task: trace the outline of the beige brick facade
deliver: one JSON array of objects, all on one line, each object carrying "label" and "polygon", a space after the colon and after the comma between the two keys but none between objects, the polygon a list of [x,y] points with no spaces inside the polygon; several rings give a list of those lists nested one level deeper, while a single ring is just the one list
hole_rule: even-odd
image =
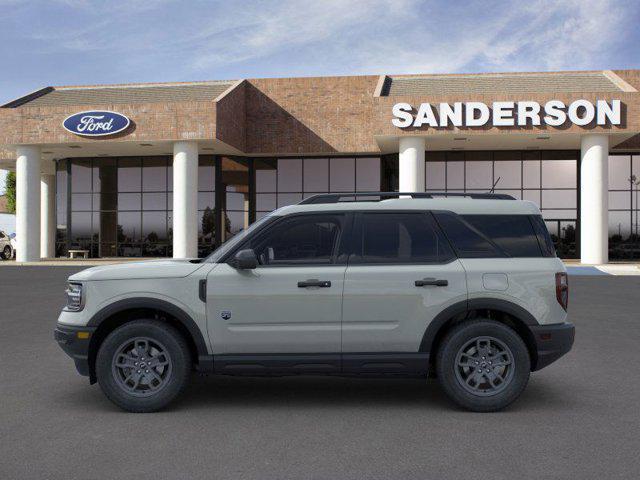
[{"label": "beige brick facade", "polygon": [[[176,95],[176,100],[167,101],[168,95],[164,86],[162,101],[151,102],[145,95],[145,102],[131,103],[135,96],[128,91],[125,103],[52,105],[42,101],[27,102],[14,108],[0,108],[0,159],[13,157],[13,146],[21,144],[77,144],[103,142],[145,142],[186,140],[219,141],[246,155],[281,155],[351,153],[380,153],[377,137],[424,134],[435,137],[462,133],[471,136],[493,135],[498,145],[502,136],[522,133],[541,134],[621,133],[638,134],[640,126],[640,70],[613,71],[609,76],[622,85],[617,92],[615,87],[602,92],[524,93],[492,94],[472,92],[461,94],[376,96],[376,88],[380,89],[381,76],[356,76],[300,78],[254,79],[228,83],[229,87],[217,99],[184,101],[185,95]],[[559,128],[546,127],[510,128],[493,127],[446,129],[399,129],[391,124],[393,105],[400,101],[414,105],[426,102],[482,101],[488,104],[497,100],[534,100],[542,103],[556,98],[567,103],[577,99],[598,100],[620,99],[623,105],[624,125],[611,127],[567,125]],[[68,115],[85,110],[115,110],[129,117],[133,123],[130,128],[118,135],[101,139],[85,138],[71,134],[62,128],[62,122]],[[640,149],[640,136],[636,135],[611,148]],[[561,75],[570,76],[580,72],[536,74],[551,81]],[[599,74],[607,72],[582,72],[585,76]],[[491,74],[492,78],[500,78],[500,74]]]}]

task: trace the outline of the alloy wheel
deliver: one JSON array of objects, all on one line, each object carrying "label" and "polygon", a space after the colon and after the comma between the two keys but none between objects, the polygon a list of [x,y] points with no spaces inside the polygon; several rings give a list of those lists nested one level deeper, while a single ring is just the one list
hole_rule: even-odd
[{"label": "alloy wheel", "polygon": [[117,385],[128,394],[138,397],[147,397],[155,394],[167,384],[172,372],[172,361],[165,346],[156,340],[146,337],[136,337],[126,341],[117,349],[112,361],[112,372]]},{"label": "alloy wheel", "polygon": [[515,365],[513,353],[505,343],[495,337],[483,336],[474,338],[464,344],[458,351],[455,361],[455,372],[457,380],[466,391],[477,396],[490,396],[498,394],[507,388],[514,376]]}]

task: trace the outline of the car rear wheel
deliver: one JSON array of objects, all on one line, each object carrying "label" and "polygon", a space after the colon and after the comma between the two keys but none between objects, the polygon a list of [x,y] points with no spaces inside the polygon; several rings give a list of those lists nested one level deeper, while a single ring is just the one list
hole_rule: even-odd
[{"label": "car rear wheel", "polygon": [[442,341],[436,360],[436,367],[439,380],[446,394],[456,403],[465,409],[481,412],[495,411],[505,408],[518,398],[526,386],[530,375],[530,357],[526,346],[518,334],[508,326],[493,320],[474,320],[464,322],[451,329]]},{"label": "car rear wheel", "polygon": [[186,388],[191,372],[191,361],[189,349],[185,340],[177,330],[164,322],[153,320],[137,320],[119,327],[109,334],[101,345],[96,360],[96,373],[99,385],[107,397],[122,409],[133,412],[151,412],[159,410],[170,404]]},{"label": "car rear wheel", "polygon": [[2,256],[3,260],[10,260],[12,257],[12,251],[10,246],[6,245],[2,251]]}]

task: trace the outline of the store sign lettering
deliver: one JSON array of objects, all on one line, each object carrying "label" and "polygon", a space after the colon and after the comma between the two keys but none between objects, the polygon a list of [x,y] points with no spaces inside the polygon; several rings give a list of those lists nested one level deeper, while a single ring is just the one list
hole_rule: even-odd
[{"label": "store sign lettering", "polygon": [[495,101],[490,106],[482,102],[464,102],[431,104],[422,102],[416,110],[410,103],[398,103],[393,106],[393,115],[392,124],[398,128],[417,127],[447,128],[452,127],[481,127],[487,125],[498,127],[520,127],[545,125],[555,127],[563,126],[567,121],[578,126],[584,126],[594,123],[599,126],[606,125],[621,125],[622,119],[621,100],[597,100],[595,103],[587,100],[576,100],[567,105],[559,100],[550,100],[543,105],[534,101]]}]

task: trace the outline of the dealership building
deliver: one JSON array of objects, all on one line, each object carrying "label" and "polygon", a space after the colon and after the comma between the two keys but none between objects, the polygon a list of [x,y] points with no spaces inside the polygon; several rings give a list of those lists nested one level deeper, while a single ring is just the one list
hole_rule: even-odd
[{"label": "dealership building", "polygon": [[174,83],[47,87],[0,106],[0,168],[16,170],[17,190],[16,232],[18,261],[36,261],[77,251],[92,257],[201,257],[268,212],[318,193],[380,191],[467,193],[496,192],[535,202],[540,208],[562,258],[581,258],[583,263],[605,263],[610,259],[640,259],[638,228],[638,194],[640,174],[640,70],[533,73],[353,76],[337,77],[255,79]]}]

